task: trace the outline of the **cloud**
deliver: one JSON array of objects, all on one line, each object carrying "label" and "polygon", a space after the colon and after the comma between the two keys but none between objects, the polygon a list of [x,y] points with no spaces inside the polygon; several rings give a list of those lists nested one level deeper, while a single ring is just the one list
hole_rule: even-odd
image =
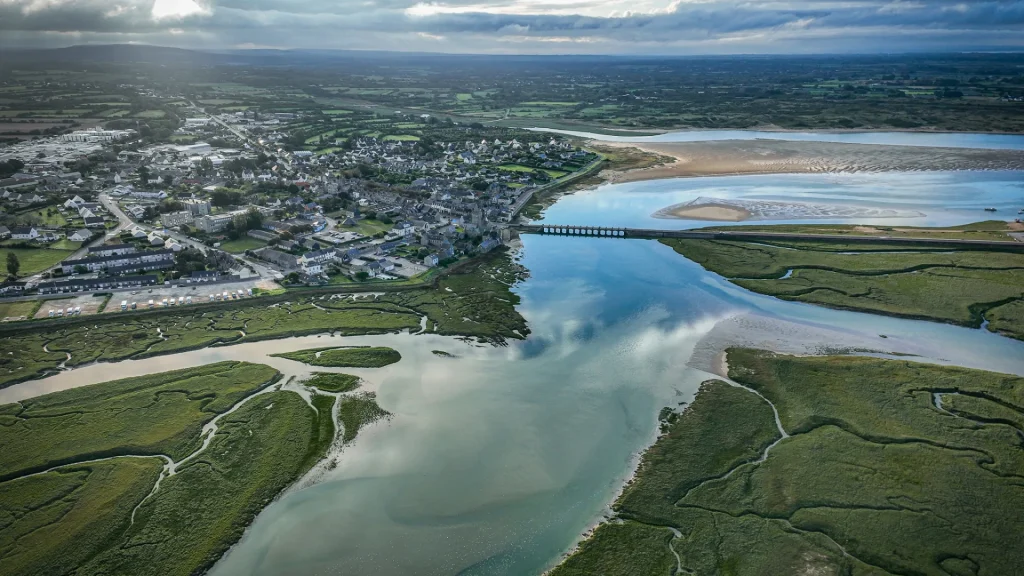
[{"label": "cloud", "polygon": [[227,0],[0,0],[0,45],[67,43],[69,35],[81,41],[116,41],[120,38],[188,46],[225,47],[253,44],[311,48],[421,49],[472,52],[560,50],[556,45],[592,52],[809,52],[894,51],[913,49],[963,49],[977,46],[1019,48],[1024,41],[1024,0],[1007,1],[899,0],[700,0]]}]

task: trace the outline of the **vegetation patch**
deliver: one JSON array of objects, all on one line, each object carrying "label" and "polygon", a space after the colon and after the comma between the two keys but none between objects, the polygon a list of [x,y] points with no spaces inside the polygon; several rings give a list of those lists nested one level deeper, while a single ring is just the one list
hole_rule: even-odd
[{"label": "vegetation patch", "polygon": [[988,329],[1016,338],[1024,338],[1024,307],[1013,303],[1024,301],[1024,254],[1000,252],[919,250],[855,243],[841,244],[843,252],[837,253],[835,244],[813,241],[787,242],[785,246],[752,242],[672,239],[661,241],[677,252],[749,290],[781,298],[837,308],[938,321],[979,328],[988,319]]},{"label": "vegetation patch", "polygon": [[0,407],[0,444],[5,447],[0,453],[0,481],[78,461],[121,455],[167,455],[178,460],[198,448],[202,426],[240,400],[275,380],[278,375],[276,371],[264,365],[241,362],[222,362],[204,366],[92,385],[54,393]]},{"label": "vegetation patch", "polygon": [[357,435],[359,430],[364,426],[392,415],[377,404],[374,393],[365,393],[353,396],[345,396],[340,399],[339,418],[343,427],[343,442],[351,442]]},{"label": "vegetation patch", "polygon": [[360,388],[360,378],[356,376],[342,373],[337,373],[315,372],[309,379],[305,381],[306,385],[325,392],[338,393],[349,392]]},{"label": "vegetation patch", "polygon": [[[614,505],[620,518],[652,528],[672,527],[678,535],[668,542],[642,538],[612,522],[599,527],[593,538],[553,574],[576,574],[574,566],[608,566],[590,573],[675,574],[675,566],[650,572],[635,558],[658,557],[671,543],[685,574],[1010,574],[1024,571],[1024,555],[1005,552],[1005,538],[1024,533],[1024,489],[1019,480],[1024,470],[1019,444],[1024,422],[1024,379],[976,370],[861,357],[790,357],[745,348],[728,350],[729,376],[747,390],[718,381],[705,382],[693,403],[644,456],[635,480]],[[782,439],[768,403],[775,405],[786,437]]]},{"label": "vegetation patch", "polygon": [[329,367],[347,367],[374,368],[386,366],[398,362],[401,358],[400,353],[389,347],[347,347],[345,348],[317,348],[278,354],[272,356],[285,358],[311,365]]}]

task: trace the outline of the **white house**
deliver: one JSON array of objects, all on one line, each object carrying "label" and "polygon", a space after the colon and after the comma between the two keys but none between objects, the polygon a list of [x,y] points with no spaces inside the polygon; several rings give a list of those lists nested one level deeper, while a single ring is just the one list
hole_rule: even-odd
[{"label": "white house", "polygon": [[15,227],[11,229],[11,238],[17,240],[34,240],[38,238],[40,234],[36,228],[32,227]]},{"label": "white house", "polygon": [[93,234],[90,230],[85,229],[81,229],[68,236],[68,239],[75,242],[83,242],[87,241],[92,238]]},{"label": "white house", "polygon": [[147,234],[142,228],[136,227],[132,231],[132,237],[136,239],[145,238],[147,237]]}]

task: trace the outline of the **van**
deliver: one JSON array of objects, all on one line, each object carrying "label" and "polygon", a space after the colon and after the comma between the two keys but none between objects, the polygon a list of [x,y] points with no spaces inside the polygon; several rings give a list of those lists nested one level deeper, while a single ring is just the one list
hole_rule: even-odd
[{"label": "van", "polygon": [[230,299],[229,294],[227,291],[224,291],[223,294],[223,298],[224,300],[228,300]]},{"label": "van", "polygon": [[128,302],[127,300],[123,300],[121,303],[121,309],[122,311],[126,310],[128,306]]},{"label": "van", "polygon": [[131,308],[132,310],[136,310],[137,308],[137,304],[136,302],[132,302],[131,304]]},{"label": "van", "polygon": [[186,296],[185,303],[188,304],[192,304],[193,302],[192,296],[188,296],[187,298]]},{"label": "van", "polygon": [[247,289],[247,294],[248,296],[252,296],[253,295],[253,291],[252,288],[248,288],[250,289]]},{"label": "van", "polygon": [[209,297],[209,301],[212,302],[216,301],[215,300],[215,296],[211,294]]},{"label": "van", "polygon": [[242,298],[244,295],[243,291],[240,289],[236,291],[239,298]]},{"label": "van", "polygon": [[74,312],[75,315],[79,315],[81,312],[81,308],[79,307],[75,307],[73,312]]},{"label": "van", "polygon": [[148,306],[149,308],[153,308],[154,306],[154,300],[152,299],[151,298],[148,302]]},{"label": "van", "polygon": [[162,306],[166,307],[168,304],[168,299],[166,298],[164,298],[161,303]]},{"label": "van", "polygon": [[69,316],[73,315],[74,310],[72,307],[68,307],[65,313],[65,315],[71,317]]},{"label": "van", "polygon": [[182,305],[184,302],[184,297],[179,296],[178,299],[178,305]]},{"label": "van", "polygon": [[48,316],[51,318],[55,317],[55,311],[51,309],[48,312]]},{"label": "van", "polygon": [[167,303],[171,306],[174,306],[176,302],[176,299],[172,296],[171,298],[170,296],[169,303]]},{"label": "van", "polygon": [[64,313],[64,310],[62,309],[58,309],[56,312],[56,316],[59,317],[63,317]]}]

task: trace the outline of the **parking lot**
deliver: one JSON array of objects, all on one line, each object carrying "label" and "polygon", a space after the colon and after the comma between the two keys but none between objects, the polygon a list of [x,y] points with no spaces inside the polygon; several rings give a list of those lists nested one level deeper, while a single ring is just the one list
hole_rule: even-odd
[{"label": "parking lot", "polygon": [[128,292],[116,292],[110,304],[105,311],[109,313],[121,312],[121,301],[127,301],[127,309],[132,310],[132,304],[136,303],[136,309],[147,309],[151,299],[155,308],[162,306],[162,302],[166,297],[169,307],[172,298],[176,307],[179,298],[184,299],[182,305],[188,306],[184,301],[191,297],[193,304],[206,303],[210,302],[210,296],[222,295],[225,291],[231,294],[237,294],[238,290],[242,290],[243,298],[249,298],[248,291],[253,288],[272,289],[279,287],[271,282],[252,279],[236,282],[199,285],[193,285],[182,287],[176,285],[164,286],[155,286],[151,288],[142,288]]},{"label": "parking lot", "polygon": [[[50,317],[51,310],[56,317],[58,309],[63,311],[63,315],[67,315],[67,310],[70,309],[80,308],[79,314],[84,315],[96,314],[100,311],[100,307],[105,301],[105,297],[98,297],[91,294],[84,294],[82,295],[65,297],[61,298],[44,300],[34,317],[37,318],[45,318]],[[107,308],[112,307],[109,304]]]}]

